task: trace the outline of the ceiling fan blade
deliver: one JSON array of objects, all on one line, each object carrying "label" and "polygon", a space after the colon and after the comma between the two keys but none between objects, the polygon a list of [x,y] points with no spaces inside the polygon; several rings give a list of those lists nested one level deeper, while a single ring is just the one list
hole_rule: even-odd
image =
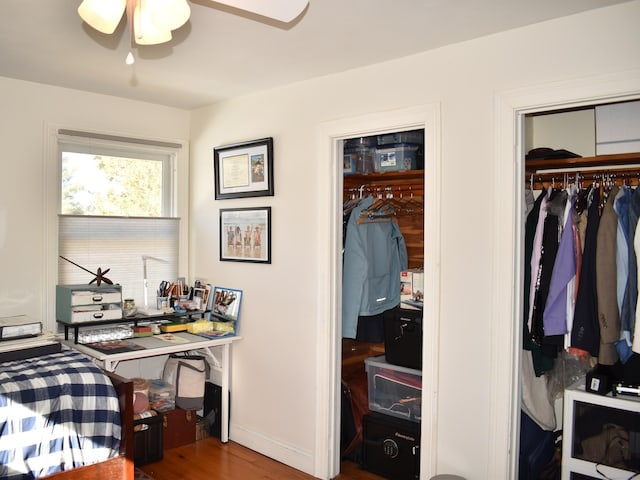
[{"label": "ceiling fan blade", "polygon": [[218,3],[250,12],[286,23],[290,22],[301,14],[308,4],[308,0],[213,0]]}]

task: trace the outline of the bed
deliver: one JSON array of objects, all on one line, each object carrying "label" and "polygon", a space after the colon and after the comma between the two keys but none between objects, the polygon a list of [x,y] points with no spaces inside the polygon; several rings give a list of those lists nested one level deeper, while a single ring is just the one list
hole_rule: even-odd
[{"label": "bed", "polygon": [[105,373],[83,354],[65,347],[61,352],[0,364],[0,480],[24,480],[37,478],[81,480],[86,478],[133,479],[133,431],[132,418],[133,386],[131,382],[116,375]]}]

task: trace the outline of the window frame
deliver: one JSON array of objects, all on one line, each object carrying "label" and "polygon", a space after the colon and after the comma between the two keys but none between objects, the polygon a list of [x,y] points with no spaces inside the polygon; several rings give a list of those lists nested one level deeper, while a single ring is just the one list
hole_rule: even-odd
[{"label": "window frame", "polygon": [[188,256],[189,207],[188,194],[189,172],[189,145],[187,140],[148,138],[129,133],[117,133],[70,129],[54,124],[45,124],[44,180],[44,209],[46,213],[42,245],[44,262],[42,274],[43,302],[42,315],[44,326],[47,331],[56,332],[58,328],[55,317],[55,287],[58,283],[58,217],[61,206],[61,144],[71,144],[91,146],[120,152],[133,151],[159,151],[170,152],[172,165],[164,171],[163,188],[168,187],[167,193],[163,195],[164,200],[163,209],[173,217],[180,217],[178,249],[178,276],[188,278]]},{"label": "window frame", "polygon": [[[162,190],[163,194],[160,217],[174,217],[176,209],[176,199],[173,193],[175,182],[175,167],[177,152],[173,149],[145,146],[123,142],[109,142],[97,139],[93,142],[89,139],[81,138],[72,141],[60,138],[58,144],[58,163],[61,170],[63,146],[70,145],[66,150],[85,154],[120,157],[132,157],[136,159],[153,160],[162,162],[163,167]],[[58,210],[59,214],[66,215],[60,211],[62,204],[61,191],[59,195]]]}]

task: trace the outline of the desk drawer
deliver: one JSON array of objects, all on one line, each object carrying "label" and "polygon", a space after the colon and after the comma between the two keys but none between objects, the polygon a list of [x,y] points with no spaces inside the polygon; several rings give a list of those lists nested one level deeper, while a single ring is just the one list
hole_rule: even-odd
[{"label": "desk drawer", "polygon": [[103,321],[110,320],[117,320],[122,319],[122,310],[118,308],[118,309],[101,310],[87,311],[72,311],[71,316],[71,323],[82,323]]},{"label": "desk drawer", "polygon": [[74,291],[71,295],[71,306],[86,305],[91,305],[113,303],[121,303],[121,293],[118,291],[107,292],[93,291]]}]

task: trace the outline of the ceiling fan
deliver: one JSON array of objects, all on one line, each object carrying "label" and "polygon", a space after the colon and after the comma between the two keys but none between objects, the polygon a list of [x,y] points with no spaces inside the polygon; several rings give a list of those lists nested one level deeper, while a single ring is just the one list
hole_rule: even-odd
[{"label": "ceiling fan", "polygon": [[[112,34],[118,25],[125,11],[130,23],[132,41],[140,45],[154,45],[169,42],[172,38],[172,32],[186,23],[190,16],[190,8],[187,0],[83,0],[78,9],[78,13],[83,20],[93,28],[103,33]],[[217,3],[253,13],[285,23],[289,23],[301,14],[309,0],[214,0]]]}]

